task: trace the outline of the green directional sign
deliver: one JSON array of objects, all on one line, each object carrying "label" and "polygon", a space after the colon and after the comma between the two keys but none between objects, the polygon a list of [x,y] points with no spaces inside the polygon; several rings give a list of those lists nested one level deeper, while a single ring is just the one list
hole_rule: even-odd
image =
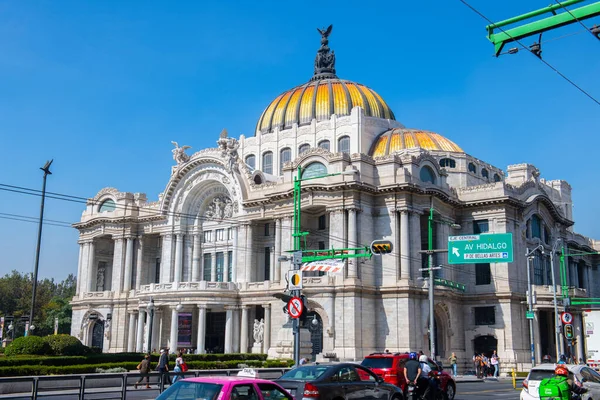
[{"label": "green directional sign", "polygon": [[449,236],[448,241],[448,264],[454,264],[477,263],[513,262],[513,254],[512,233],[496,233],[494,234],[481,234],[457,236]]}]

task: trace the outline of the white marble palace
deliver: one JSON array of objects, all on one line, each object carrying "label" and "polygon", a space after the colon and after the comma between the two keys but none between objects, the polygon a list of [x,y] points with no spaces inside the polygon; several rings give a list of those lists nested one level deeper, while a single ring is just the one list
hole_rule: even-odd
[{"label": "white marble palace", "polygon": [[[473,353],[497,349],[504,368],[531,361],[526,295],[528,281],[526,252],[541,244],[545,252],[535,251],[529,260],[535,299],[533,326],[537,362],[546,354],[556,357],[552,281],[553,269],[559,283],[558,255],[551,260],[552,249],[564,245],[569,253],[600,250],[600,243],[573,232],[571,186],[563,180],[544,180],[533,164],[514,164],[503,170],[465,153],[458,145],[437,133],[402,126],[384,99],[368,86],[336,77],[334,53],[328,47],[329,30],[323,32],[312,79],[277,96],[263,111],[252,134],[235,139],[223,132],[215,137],[217,146],[186,155],[187,146],[175,145],[170,179],[156,201],[148,201],[146,195],[105,188],[89,201],[80,221],[73,225],[80,232],[77,294],[73,299],[72,333],[86,345],[100,347],[106,352],[141,351],[163,348],[185,348],[197,352],[263,352],[274,358],[292,356],[292,336],[283,302],[273,295],[284,293],[290,262],[279,260],[292,249],[293,181],[300,165],[303,177],[333,174],[301,183],[302,230],[309,232],[305,242],[308,249],[346,248],[368,245],[374,239],[389,239],[395,246],[391,255],[349,260],[337,274],[321,271],[304,272],[304,293],[308,299],[308,326],[302,333],[302,352],[317,358],[356,360],[373,351],[429,350],[428,280],[422,278],[427,256],[420,251],[428,248],[428,221],[430,208],[434,208],[433,249],[448,249],[448,236],[487,233],[513,233],[514,263],[448,264],[447,253],[434,253],[435,277],[464,284],[466,290],[435,284],[436,354],[446,359],[453,350],[462,359],[470,359]],[[567,281],[571,297],[600,297],[599,256],[583,255],[567,257]],[[584,358],[581,315],[574,313],[576,343],[570,351]]]}]

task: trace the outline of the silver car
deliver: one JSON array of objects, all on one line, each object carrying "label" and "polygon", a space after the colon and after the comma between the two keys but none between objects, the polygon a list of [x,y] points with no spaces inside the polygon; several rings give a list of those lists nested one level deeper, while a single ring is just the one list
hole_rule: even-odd
[{"label": "silver car", "polygon": [[[569,371],[569,380],[574,380],[582,384],[588,391],[582,395],[582,400],[600,400],[600,374],[593,369],[585,365],[574,365],[566,364]],[[555,364],[541,364],[531,369],[527,377],[523,382],[523,389],[520,395],[520,400],[539,400],[539,385],[542,380],[554,376]]]}]

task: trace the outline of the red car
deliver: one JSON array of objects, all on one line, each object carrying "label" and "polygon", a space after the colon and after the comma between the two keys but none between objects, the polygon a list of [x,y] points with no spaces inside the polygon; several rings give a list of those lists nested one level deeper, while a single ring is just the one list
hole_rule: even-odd
[{"label": "red car", "polygon": [[[404,364],[409,358],[409,353],[373,353],[365,357],[361,364],[370,369],[379,376],[383,378],[385,382],[393,384],[401,388],[405,396],[407,392],[407,385],[404,376]],[[428,358],[428,363],[433,371],[439,371],[440,384],[446,400],[453,400],[456,392],[456,384],[451,375],[446,372],[433,360]]]}]

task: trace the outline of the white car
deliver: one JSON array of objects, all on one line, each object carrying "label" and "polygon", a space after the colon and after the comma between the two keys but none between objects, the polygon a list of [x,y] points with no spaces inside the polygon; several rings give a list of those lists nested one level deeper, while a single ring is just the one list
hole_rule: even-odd
[{"label": "white car", "polygon": [[[582,384],[588,391],[582,395],[582,400],[600,400],[600,374],[593,369],[585,365],[571,365],[566,365],[569,371],[569,380],[574,379]],[[531,369],[527,377],[523,382],[523,389],[520,395],[520,400],[539,400],[539,386],[542,380],[554,376],[554,371],[557,364],[541,364]]]}]

